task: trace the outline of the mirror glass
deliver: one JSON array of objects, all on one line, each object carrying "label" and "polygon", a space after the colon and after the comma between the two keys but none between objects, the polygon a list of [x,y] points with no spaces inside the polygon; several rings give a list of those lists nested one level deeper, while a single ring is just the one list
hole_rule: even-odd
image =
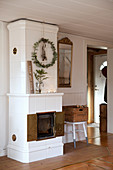
[{"label": "mirror glass", "polygon": [[72,49],[73,45],[71,41],[66,37],[67,38],[64,38],[58,41],[58,87],[71,87],[71,79],[72,63]]}]

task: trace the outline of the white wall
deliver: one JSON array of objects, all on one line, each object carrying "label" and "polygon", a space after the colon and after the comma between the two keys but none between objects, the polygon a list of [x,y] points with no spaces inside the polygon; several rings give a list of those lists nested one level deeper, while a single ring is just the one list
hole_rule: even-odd
[{"label": "white wall", "polygon": [[73,43],[73,50],[72,67],[72,87],[70,88],[58,88],[58,92],[62,92],[64,93],[63,100],[63,105],[82,105],[87,104],[87,48],[88,46],[98,48],[106,47],[108,48],[112,48],[113,46],[113,44],[104,41],[87,38],[70,34],[64,33],[59,32],[58,36],[58,40],[64,38],[64,37],[68,37]]},{"label": "white wall", "polygon": [[6,155],[6,151],[8,140],[8,99],[6,94],[7,94],[9,87],[9,67],[8,50],[8,35],[7,24],[3,22],[0,22],[0,81],[1,79],[0,84],[0,156]]},{"label": "white wall", "polygon": [[[73,35],[69,34],[61,33],[58,34],[58,39],[63,39],[61,38],[68,37],[73,43],[73,48],[72,65],[72,84],[71,88],[58,88],[58,92],[62,92],[64,93],[63,100],[63,105],[86,105],[87,103],[87,76],[86,78],[87,70],[87,61],[85,57],[85,43],[83,39],[83,38]],[[64,143],[68,143],[73,141],[73,135],[71,134],[65,134],[64,138]],[[80,133],[76,133],[76,140],[84,140],[85,138],[84,133],[82,132],[78,132]],[[80,125],[79,125],[75,128],[82,129],[83,131],[83,127]],[[71,131],[72,129],[72,127],[70,126],[68,126],[68,131]],[[66,125],[65,127],[65,132],[66,130]]]},{"label": "white wall", "polygon": [[72,87],[70,88],[58,88],[58,92],[62,92],[64,93],[63,100],[63,105],[72,105],[76,104],[81,105],[85,105],[87,103],[86,86],[87,81],[86,79],[86,75],[85,75],[87,71],[86,68],[86,62],[84,50],[85,44],[83,38],[76,36],[68,34],[60,33],[58,35],[58,39],[63,39],[61,38],[68,37],[73,43],[73,49],[72,66]]}]

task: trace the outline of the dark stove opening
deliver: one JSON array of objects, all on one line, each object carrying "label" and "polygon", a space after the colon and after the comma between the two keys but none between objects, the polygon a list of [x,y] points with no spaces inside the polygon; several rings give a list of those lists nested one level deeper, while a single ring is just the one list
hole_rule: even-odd
[{"label": "dark stove opening", "polygon": [[51,112],[47,113],[38,113],[37,116],[37,139],[42,139],[50,137],[54,137],[54,117],[55,113],[54,112]]}]

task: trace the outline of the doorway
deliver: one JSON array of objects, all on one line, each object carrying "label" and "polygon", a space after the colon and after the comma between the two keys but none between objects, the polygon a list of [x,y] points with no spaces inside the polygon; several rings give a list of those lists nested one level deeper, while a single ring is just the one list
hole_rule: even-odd
[{"label": "doorway", "polygon": [[88,84],[87,95],[89,112],[88,115],[88,123],[99,123],[99,116],[100,112],[99,105],[104,102],[103,95],[104,97],[105,80],[104,76],[101,73],[101,72],[100,68],[103,62],[107,60],[107,50],[103,49],[96,48],[92,48],[88,47],[87,50],[87,80]]},{"label": "doorway", "polygon": [[104,104],[102,103],[106,104],[105,99],[105,90],[106,82],[106,78],[103,74],[102,70],[106,67],[107,67],[107,55],[105,54],[101,54],[99,55],[95,55],[93,61],[94,59],[94,122],[98,124],[100,123],[100,117],[99,119],[100,113],[100,104]]}]

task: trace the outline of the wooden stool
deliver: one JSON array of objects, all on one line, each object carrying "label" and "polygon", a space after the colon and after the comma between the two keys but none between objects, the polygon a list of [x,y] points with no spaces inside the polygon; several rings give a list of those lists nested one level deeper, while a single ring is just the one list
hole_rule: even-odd
[{"label": "wooden stool", "polygon": [[[88,140],[86,127],[85,124],[87,124],[86,121],[80,122],[69,122],[65,121],[63,122],[67,125],[66,126],[69,124],[72,125],[72,131],[71,131],[73,134],[73,136],[74,148],[76,148],[76,132],[79,131],[84,132],[87,144],[88,144]],[[83,126],[83,130],[76,130],[76,126],[74,126],[78,124],[82,124]],[[67,131],[66,133],[68,133]]]}]

